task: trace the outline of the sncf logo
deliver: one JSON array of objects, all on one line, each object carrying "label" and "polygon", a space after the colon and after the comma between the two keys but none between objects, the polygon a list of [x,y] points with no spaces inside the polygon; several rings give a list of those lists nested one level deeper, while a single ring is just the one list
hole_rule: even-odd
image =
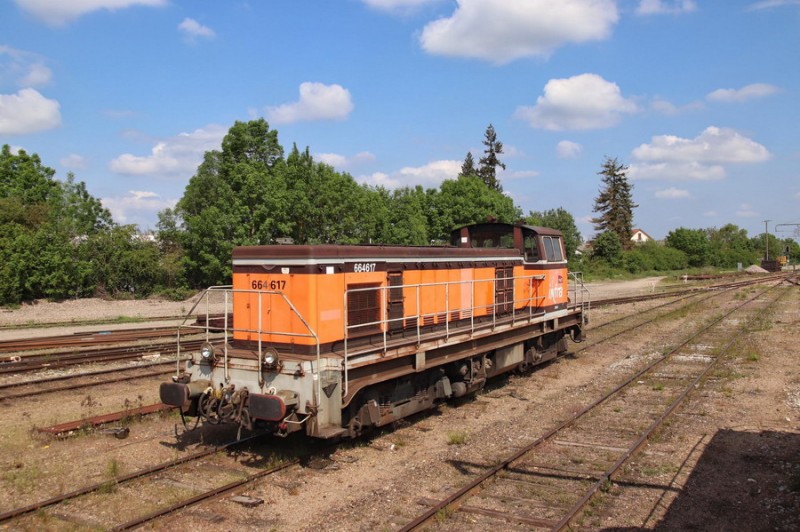
[{"label": "sncf logo", "polygon": [[564,276],[559,274],[557,277],[557,282],[555,285],[551,285],[549,289],[549,298],[554,300],[556,299],[560,299],[564,297],[564,289],[562,285],[564,284]]}]

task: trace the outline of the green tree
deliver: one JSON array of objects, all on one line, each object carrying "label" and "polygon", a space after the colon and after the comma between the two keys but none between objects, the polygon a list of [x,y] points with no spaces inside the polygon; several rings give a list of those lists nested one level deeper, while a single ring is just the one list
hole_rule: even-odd
[{"label": "green tree", "polygon": [[286,162],[285,178],[287,186],[290,209],[294,212],[292,234],[295,243],[328,243],[351,244],[367,242],[375,236],[375,230],[370,222],[369,197],[374,192],[357,184],[350,174],[337,172],[332,166],[314,161],[308,148],[302,153],[294,146]]},{"label": "green tree", "polygon": [[603,185],[593,207],[593,212],[600,214],[591,220],[598,232],[612,231],[617,234],[623,246],[627,248],[631,246],[631,241],[633,217],[633,209],[639,206],[632,201],[632,185],[628,182],[627,175],[628,167],[623,165],[616,159],[607,157],[602,166],[602,170],[598,174],[602,176]]},{"label": "green tree", "polygon": [[600,259],[612,266],[619,266],[622,259],[622,245],[619,236],[616,232],[608,230],[602,233],[595,238],[592,249],[592,257],[596,259]]},{"label": "green tree", "polygon": [[28,155],[25,150],[19,150],[17,154],[12,154],[9,145],[4,145],[0,151],[0,198],[14,197],[23,205],[27,206],[47,204],[52,197],[59,194],[59,184],[54,178],[55,170],[43,165],[38,155]]},{"label": "green tree", "polygon": [[110,229],[114,224],[111,214],[102,204],[100,200],[92,196],[88,191],[84,182],[77,182],[73,173],[67,173],[67,179],[62,185],[58,199],[54,202],[53,209],[54,216],[61,220],[61,227],[72,237],[89,235],[101,231]]},{"label": "green tree", "polygon": [[746,266],[756,262],[759,255],[752,247],[746,230],[732,224],[726,224],[718,229],[714,228],[707,229],[709,244],[710,264],[720,268],[734,268],[739,264]]},{"label": "green tree", "polygon": [[390,212],[391,235],[383,242],[387,244],[423,246],[429,244],[426,210],[427,196],[421,185],[413,188],[407,187],[394,190],[391,195]]},{"label": "green tree", "polygon": [[710,249],[707,232],[701,229],[688,229],[682,227],[669,232],[665,240],[665,244],[670,247],[683,251],[687,256],[688,260],[688,265],[694,267],[701,267],[709,264],[709,253]]},{"label": "green tree", "polygon": [[658,244],[652,241],[648,241],[623,252],[622,259],[622,267],[632,273],[640,273],[650,271],[658,271],[662,272],[679,270],[687,268],[688,262],[687,257],[685,253],[679,250]]},{"label": "green tree", "polygon": [[76,181],[75,176],[69,173],[65,182],[56,180],[54,170],[43,165],[37,154],[30,155],[21,150],[14,155],[6,144],[0,151],[0,252],[4,259],[0,269],[0,302],[11,303],[44,297],[55,299],[88,295],[93,290],[91,272],[92,266],[81,253],[91,235],[107,231],[114,225],[111,215],[88,191],[84,183]]},{"label": "green tree", "polygon": [[478,176],[478,170],[475,165],[475,161],[471,152],[467,152],[458,177],[474,176]]},{"label": "green tree", "polygon": [[156,241],[143,237],[133,225],[115,226],[109,231],[99,233],[89,238],[84,249],[85,258],[92,266],[93,283],[100,294],[106,294],[118,297],[147,297],[161,283],[163,272],[160,266],[158,245]]},{"label": "green tree", "polygon": [[452,229],[468,224],[484,222],[491,220],[508,223],[514,223],[520,219],[522,214],[519,208],[515,206],[512,199],[497,190],[486,187],[482,180],[476,177],[462,177],[452,180],[446,180],[442,182],[438,191],[428,191],[429,201],[429,237],[433,240],[448,242]]},{"label": "green tree", "polygon": [[750,239],[750,247],[756,254],[757,259],[764,259],[768,252],[770,260],[774,260],[783,253],[784,248],[777,236],[771,233],[762,233],[756,236],[755,236]]},{"label": "green tree", "polygon": [[182,241],[184,232],[182,220],[175,209],[168,208],[158,214],[158,218],[156,235],[163,278],[163,285],[167,288],[178,288],[184,283],[181,262],[183,254],[183,245]]},{"label": "green tree", "polygon": [[[502,187],[497,177],[497,166],[505,170],[506,166],[497,156],[503,154],[503,143],[497,140],[496,131],[491,123],[486,130],[483,142],[485,147],[484,156],[480,158],[477,172],[485,184],[490,188],[497,191],[502,192]],[[464,169],[462,166],[462,174]]]},{"label": "green tree", "polygon": [[227,283],[231,275],[230,260],[233,247],[240,245],[253,245],[270,243],[274,238],[289,235],[293,225],[288,189],[284,176],[286,168],[282,148],[278,142],[277,131],[271,130],[265,120],[260,119],[244,123],[236,121],[222,141],[221,151],[214,150],[206,153],[196,173],[190,180],[176,209],[185,226],[183,265],[187,281],[193,286],[202,286]]},{"label": "green tree", "polygon": [[553,228],[561,231],[564,238],[564,242],[568,259],[572,261],[575,259],[575,253],[582,242],[582,237],[578,229],[573,216],[563,208],[561,207],[540,212],[536,211],[531,211],[524,221],[528,224]]}]

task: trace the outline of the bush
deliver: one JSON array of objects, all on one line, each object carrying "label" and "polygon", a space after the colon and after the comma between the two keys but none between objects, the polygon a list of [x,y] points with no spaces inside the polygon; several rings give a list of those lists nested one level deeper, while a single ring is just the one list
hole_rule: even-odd
[{"label": "bush", "polygon": [[641,250],[637,249],[633,249],[624,253],[622,260],[622,267],[630,273],[638,273],[655,270],[654,261],[652,256],[645,253]]}]

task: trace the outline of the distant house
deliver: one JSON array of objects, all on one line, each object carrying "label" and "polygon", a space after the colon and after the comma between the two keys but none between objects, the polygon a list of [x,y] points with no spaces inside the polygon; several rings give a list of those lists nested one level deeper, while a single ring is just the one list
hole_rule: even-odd
[{"label": "distant house", "polygon": [[653,240],[652,237],[642,230],[635,227],[632,231],[631,241],[638,243],[642,243]]}]

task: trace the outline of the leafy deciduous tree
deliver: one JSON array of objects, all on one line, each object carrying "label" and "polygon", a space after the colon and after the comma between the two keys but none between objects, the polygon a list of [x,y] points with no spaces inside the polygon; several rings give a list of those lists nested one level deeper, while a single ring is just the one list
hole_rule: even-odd
[{"label": "leafy deciduous tree", "polygon": [[531,211],[525,220],[528,224],[548,227],[560,230],[563,235],[568,260],[574,260],[576,251],[582,242],[582,238],[576,224],[573,216],[562,207],[541,212],[535,211]]},{"label": "leafy deciduous tree", "polygon": [[619,236],[616,232],[608,230],[596,237],[593,244],[592,253],[593,258],[598,258],[603,260],[612,266],[618,266],[622,258],[622,245]]},{"label": "leafy deciduous tree", "polygon": [[665,242],[667,246],[683,251],[687,256],[689,266],[696,267],[704,266],[708,264],[709,254],[709,246],[708,235],[706,231],[699,229],[689,229],[681,227],[668,233]]},{"label": "leafy deciduous tree", "polygon": [[450,232],[455,228],[466,224],[484,222],[492,219],[499,222],[514,223],[521,218],[521,211],[514,204],[512,199],[498,191],[485,186],[481,179],[474,177],[461,177],[454,180],[446,180],[442,182],[439,191],[431,194],[431,216],[429,224],[430,230],[429,237],[434,240],[449,241]]}]

